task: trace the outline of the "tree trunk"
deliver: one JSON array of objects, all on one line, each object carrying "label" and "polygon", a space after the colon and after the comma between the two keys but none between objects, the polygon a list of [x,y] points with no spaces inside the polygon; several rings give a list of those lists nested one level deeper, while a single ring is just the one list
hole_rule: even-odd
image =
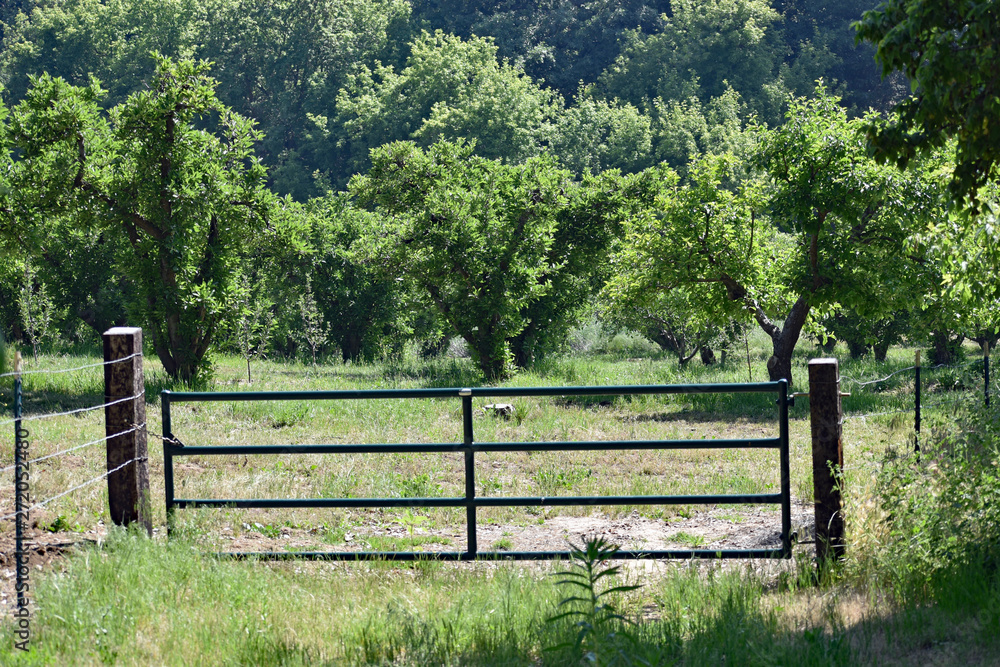
[{"label": "tree trunk", "polygon": [[998,342],[1000,342],[1000,333],[995,333],[991,329],[972,338],[980,347],[981,350],[984,350],[988,342],[991,351],[995,351],[997,347]]},{"label": "tree trunk", "polygon": [[488,344],[480,348],[476,349],[476,356],[482,373],[487,382],[491,382],[504,379],[507,375],[506,360],[503,354],[498,354],[494,347]]},{"label": "tree trunk", "polygon": [[863,341],[855,337],[849,337],[846,342],[847,342],[848,349],[851,359],[859,359],[866,355],[871,349],[869,345]]},{"label": "tree trunk", "polygon": [[785,320],[783,326],[779,327],[770,320],[759,306],[755,306],[755,317],[762,328],[772,339],[772,355],[767,363],[769,378],[772,382],[785,378],[791,386],[792,382],[791,363],[793,353],[810,310],[810,306],[803,296],[798,298]]},{"label": "tree trunk", "polygon": [[341,350],[342,358],[345,363],[349,361],[356,361],[360,359],[363,349],[363,342],[364,334],[355,330],[351,330],[340,337],[339,343]]},{"label": "tree trunk", "polygon": [[672,337],[662,328],[658,326],[650,326],[646,328],[645,337],[659,346],[663,352],[678,353],[678,346],[676,340]]},{"label": "tree trunk", "polygon": [[956,362],[964,336],[959,336],[953,339],[948,331],[934,331],[931,335],[932,350],[931,351],[931,362],[936,365],[949,365]]},{"label": "tree trunk", "polygon": [[526,368],[532,364],[535,356],[533,348],[535,343],[537,327],[532,320],[516,337],[510,340],[510,346],[513,356],[515,365],[519,368]]},{"label": "tree trunk", "polygon": [[877,362],[884,362],[886,359],[888,350],[892,341],[892,338],[888,336],[883,336],[873,346],[874,357]]}]

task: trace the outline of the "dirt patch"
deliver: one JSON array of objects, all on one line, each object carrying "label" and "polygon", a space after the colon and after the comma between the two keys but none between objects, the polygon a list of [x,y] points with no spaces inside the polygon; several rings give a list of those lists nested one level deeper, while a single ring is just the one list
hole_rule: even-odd
[{"label": "dirt patch", "polygon": [[[685,517],[677,517],[667,520],[644,517],[635,512],[625,517],[610,518],[601,515],[581,516],[539,516],[530,524],[479,524],[477,534],[479,551],[566,551],[569,543],[579,545],[588,536],[601,535],[626,550],[707,549],[768,549],[780,547],[780,514],[772,509],[749,507],[717,507]],[[407,526],[397,522],[372,522],[356,525],[336,540],[326,541],[317,529],[282,527],[276,531],[259,525],[244,524],[236,530],[225,528],[208,540],[207,549],[218,549],[225,552],[352,551],[462,551],[467,549],[464,525],[435,529]],[[32,579],[42,572],[58,565],[77,546],[100,543],[106,536],[106,528],[102,522],[92,529],[82,532],[50,532],[33,526],[26,535],[26,550]],[[11,610],[16,605],[15,544],[13,531],[0,535],[0,609]],[[813,534],[812,505],[792,504],[792,526],[800,536]],[[34,600],[34,584],[28,598]]]},{"label": "dirt patch", "polygon": [[[625,517],[610,518],[602,515],[578,516],[539,516],[533,523],[511,524],[479,523],[477,533],[479,551],[566,551],[569,543],[579,545],[588,536],[601,535],[623,549],[636,551],[704,549],[776,549],[781,547],[780,533],[781,525],[780,513],[772,509],[717,507],[685,517],[675,517],[669,520],[642,517],[637,511]],[[239,552],[296,551],[413,551],[442,552],[463,551],[468,548],[464,525],[437,529],[407,526],[394,522],[383,523],[371,522],[354,526],[334,540],[324,541],[319,531],[286,527],[275,529],[257,524],[243,524],[237,531],[227,527],[214,545],[225,551]],[[792,530],[802,537],[813,533],[812,505],[792,504]]]},{"label": "dirt patch", "polygon": [[[36,528],[29,529],[26,533],[24,545],[30,572],[28,597],[30,602],[34,602],[34,578],[43,571],[59,564],[66,554],[77,546],[96,543],[104,538],[106,532],[102,523],[93,529],[85,532],[64,532],[54,533]],[[0,609],[5,611],[14,609],[16,605],[16,574],[15,539],[13,531],[0,535]]]}]

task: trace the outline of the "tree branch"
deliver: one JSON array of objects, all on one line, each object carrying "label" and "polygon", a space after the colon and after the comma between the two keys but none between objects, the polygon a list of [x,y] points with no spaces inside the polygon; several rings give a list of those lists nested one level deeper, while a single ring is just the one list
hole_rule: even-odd
[{"label": "tree branch", "polygon": [[750,307],[755,319],[767,335],[773,339],[781,335],[781,329],[773,323],[763,310],[758,301],[754,299],[748,299],[744,302]]},{"label": "tree branch", "polygon": [[[87,181],[82,181],[79,189],[83,192],[92,194],[113,209],[115,213],[123,218],[152,237],[157,240],[163,240],[166,234],[144,217],[138,214],[133,211],[122,208],[115,199],[97,190],[92,184]],[[130,238],[133,244],[137,243],[137,239],[134,240]]]}]

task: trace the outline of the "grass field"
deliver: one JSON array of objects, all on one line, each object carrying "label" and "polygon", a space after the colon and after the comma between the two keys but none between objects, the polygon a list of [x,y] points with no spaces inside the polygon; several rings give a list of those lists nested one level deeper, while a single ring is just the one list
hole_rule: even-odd
[{"label": "grass field", "polygon": [[[32,653],[14,652],[10,624],[0,647],[2,664],[575,664],[592,656],[597,663],[670,664],[993,664],[1000,656],[981,598],[971,603],[916,591],[888,560],[901,539],[887,519],[885,471],[905,459],[913,444],[912,350],[899,349],[884,363],[843,360],[845,483],[850,548],[848,560],[819,587],[812,585],[811,545],[800,546],[793,562],[629,564],[613,581],[642,586],[609,598],[631,625],[593,614],[550,623],[569,591],[550,575],[569,564],[517,564],[233,562],[209,557],[214,550],[463,550],[465,513],[459,510],[179,510],[172,540],[165,540],[159,390],[171,386],[153,357],[146,358],[150,470],[156,535],[152,539],[108,529],[106,483],[98,481],[31,513],[37,534],[57,530],[59,541],[80,543],[33,575]],[[477,454],[477,494],[510,496],[773,492],[779,483],[775,451],[682,451]],[[462,422],[457,400],[207,403],[173,405],[173,433],[186,444],[242,444],[440,442],[461,440]],[[624,399],[514,398],[514,418],[502,421],[479,409],[475,418],[476,440],[597,440],[771,436],[777,429],[773,397],[760,395],[678,395]],[[186,497],[424,497],[461,495],[465,476],[458,454],[188,457],[177,462],[177,494]],[[573,527],[611,526],[619,542],[644,534],[678,548],[709,547],[744,538],[757,526],[780,528],[777,508],[680,506],[480,509],[481,548],[511,549],[581,538]],[[222,357],[209,390],[355,389],[476,386],[476,373],[467,359],[418,360],[414,357],[373,365],[255,362],[250,386],[243,360]],[[510,380],[510,387],[748,381],[747,359],[730,359],[724,367],[678,366],[625,338],[594,352],[549,361]],[[963,367],[925,371],[922,472],[934,464],[936,443],[954,447],[955,424],[982,398],[976,349]],[[25,413],[30,416],[99,405],[103,399],[101,369],[25,376]],[[37,463],[32,471],[32,499],[46,499],[101,475],[105,469],[102,445],[96,444]],[[63,451],[103,437],[101,410],[30,421],[32,457]],[[791,490],[798,506],[809,508],[812,490],[807,400],[800,399],[791,412]],[[95,363],[94,356],[47,355],[35,367],[54,371]],[[751,338],[751,379],[761,381],[767,341]],[[805,362],[819,352],[804,344],[794,371],[796,390],[806,390]],[[12,438],[5,434],[0,443],[0,468],[12,461]],[[12,490],[0,489],[0,514],[13,508]],[[578,645],[575,641],[580,617],[593,625]],[[14,524],[0,523],[0,537],[9,545]],[[0,402],[11,403],[8,383]]]}]

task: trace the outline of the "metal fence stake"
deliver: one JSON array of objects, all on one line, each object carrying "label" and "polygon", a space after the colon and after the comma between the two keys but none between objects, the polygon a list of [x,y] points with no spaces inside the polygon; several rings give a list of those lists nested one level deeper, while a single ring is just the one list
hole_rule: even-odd
[{"label": "metal fence stake", "polygon": [[15,352],[15,359],[14,408],[15,445],[14,449],[15,461],[15,548],[16,591],[17,607],[21,611],[29,605],[26,596],[28,567],[24,549],[24,536],[27,519],[27,507],[29,500],[27,496],[29,473],[26,463],[28,444],[27,440],[28,434],[27,430],[22,428],[22,411],[23,389],[21,373],[22,367],[21,352]]},{"label": "metal fence stake", "polygon": [[990,382],[989,378],[990,372],[990,347],[988,339],[985,343],[984,352],[984,397],[985,407],[990,408]]}]

